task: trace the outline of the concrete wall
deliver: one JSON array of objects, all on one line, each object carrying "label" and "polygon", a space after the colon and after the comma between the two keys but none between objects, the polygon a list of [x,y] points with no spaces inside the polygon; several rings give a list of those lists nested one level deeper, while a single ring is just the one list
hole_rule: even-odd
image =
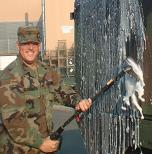
[{"label": "concrete wall", "polygon": [[73,20],[70,20],[70,12],[73,12],[74,0],[56,0],[52,2],[53,1],[47,0],[46,1],[46,48],[47,50],[56,48],[58,39],[59,40],[67,40],[67,47],[69,48],[73,42],[74,30],[74,26],[73,28],[74,22]]}]

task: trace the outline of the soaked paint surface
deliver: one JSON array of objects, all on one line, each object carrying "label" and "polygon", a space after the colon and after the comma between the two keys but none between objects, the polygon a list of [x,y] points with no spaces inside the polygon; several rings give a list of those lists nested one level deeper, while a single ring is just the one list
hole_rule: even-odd
[{"label": "soaked paint surface", "polygon": [[[145,37],[143,20],[142,15],[142,7],[138,0],[82,0],[76,0],[75,3],[75,37],[76,59],[76,81],[83,97],[86,98],[94,96],[108,80],[117,75],[122,70],[125,57],[132,57],[143,69],[143,54],[145,47]],[[82,134],[83,134],[86,147],[88,154],[123,154],[129,146],[134,146],[135,148],[139,146],[139,123],[140,115],[136,108],[132,106],[127,106],[123,103],[123,98],[125,91],[124,82],[125,78],[121,78],[121,82],[118,82],[96,100],[90,111],[85,114],[80,124]],[[126,107],[126,111],[122,109],[122,105]]]}]

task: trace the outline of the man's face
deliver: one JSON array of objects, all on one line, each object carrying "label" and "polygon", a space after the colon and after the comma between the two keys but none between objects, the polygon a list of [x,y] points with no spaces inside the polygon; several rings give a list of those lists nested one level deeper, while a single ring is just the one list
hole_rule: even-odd
[{"label": "man's face", "polygon": [[23,60],[28,64],[33,64],[36,60],[39,53],[39,49],[40,45],[39,43],[29,42],[28,43],[20,44],[18,43],[17,45],[19,52],[20,55]]}]

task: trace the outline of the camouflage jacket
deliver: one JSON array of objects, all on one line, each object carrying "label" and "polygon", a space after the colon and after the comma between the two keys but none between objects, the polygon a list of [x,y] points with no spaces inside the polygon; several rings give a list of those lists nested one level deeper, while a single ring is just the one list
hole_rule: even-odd
[{"label": "camouflage jacket", "polygon": [[58,76],[56,72],[50,71],[47,66],[41,62],[38,62],[37,69],[33,70],[31,69],[21,61],[19,57],[5,69],[0,76],[0,113],[1,119],[0,134],[0,154],[23,154],[21,153],[30,154],[36,154],[40,153],[39,148],[44,139],[48,136],[52,129],[52,106],[57,103],[64,104],[68,104],[75,105],[81,99],[78,93],[76,92],[70,87],[60,84]]}]

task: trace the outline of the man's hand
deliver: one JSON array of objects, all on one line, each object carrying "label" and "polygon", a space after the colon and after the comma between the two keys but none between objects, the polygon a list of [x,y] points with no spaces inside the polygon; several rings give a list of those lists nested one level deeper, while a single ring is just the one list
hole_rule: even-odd
[{"label": "man's hand", "polygon": [[77,110],[81,110],[83,112],[87,111],[90,107],[92,105],[92,101],[89,97],[89,99],[84,99],[79,102],[76,106],[75,109]]},{"label": "man's hand", "polygon": [[40,148],[39,148],[41,151],[46,153],[53,152],[57,151],[60,143],[60,141],[56,140],[51,140],[48,138],[46,138],[40,146]]}]

